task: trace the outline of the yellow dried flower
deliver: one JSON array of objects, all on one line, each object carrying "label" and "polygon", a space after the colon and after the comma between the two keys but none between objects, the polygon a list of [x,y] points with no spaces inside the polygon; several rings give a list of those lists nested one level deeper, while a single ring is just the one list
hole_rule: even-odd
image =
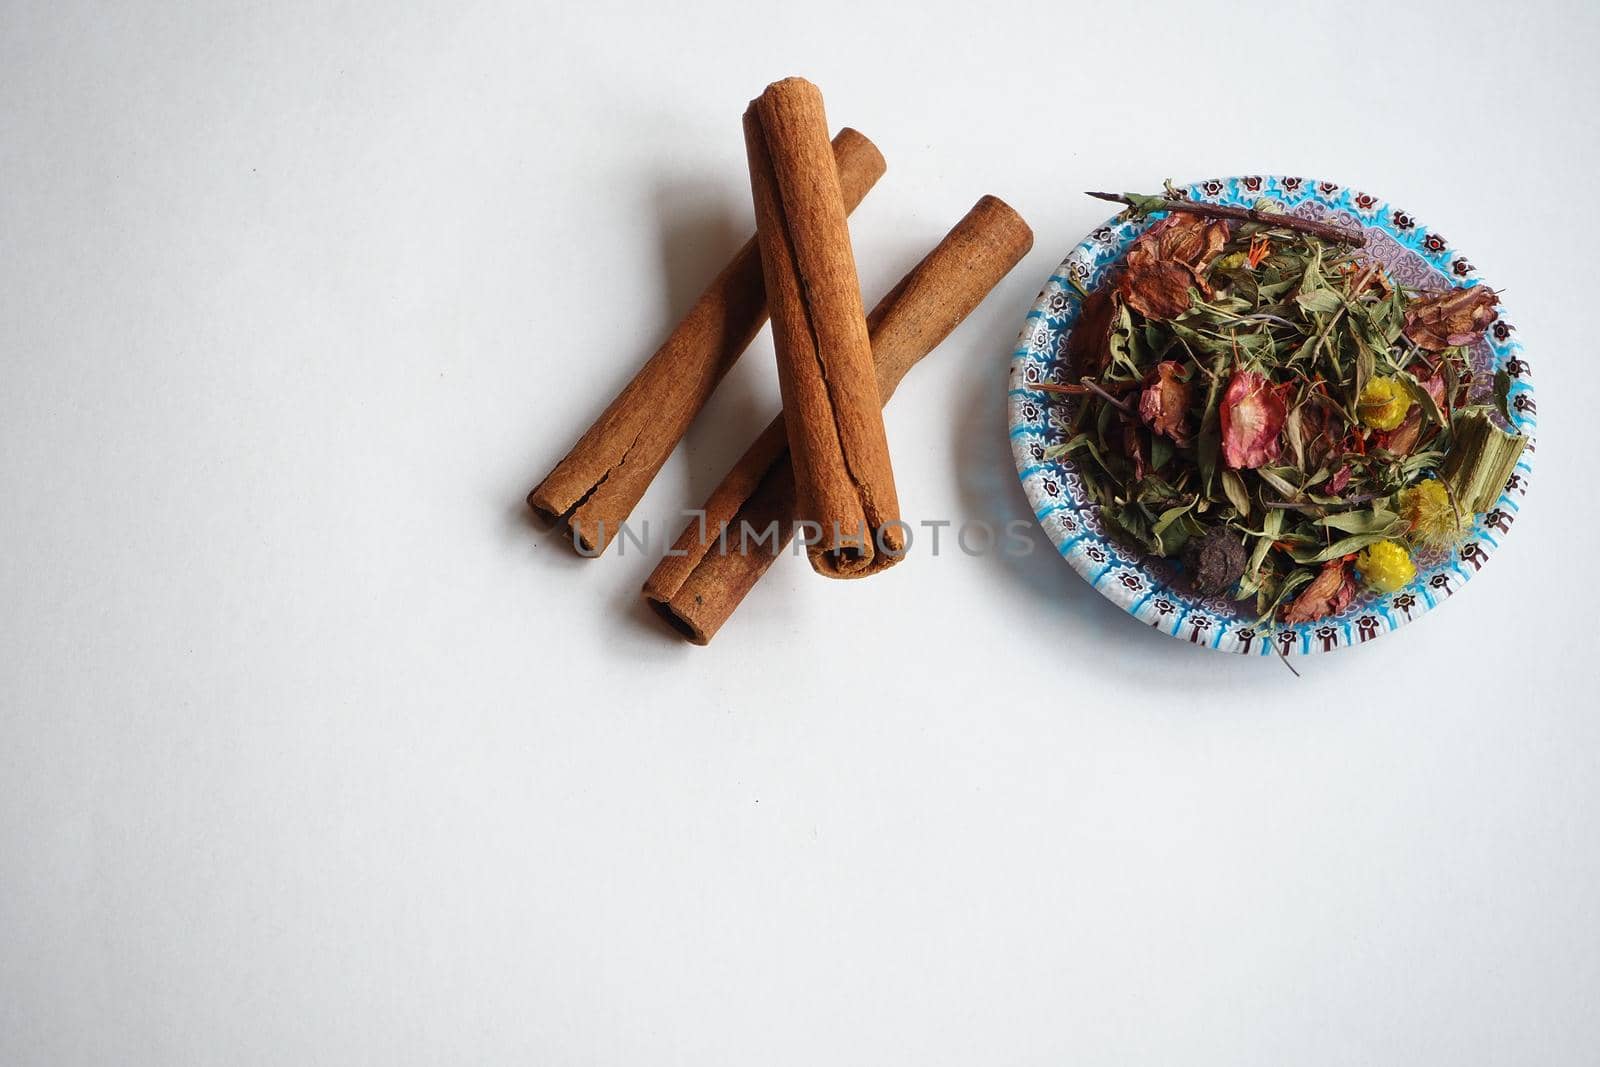
[{"label": "yellow dried flower", "polygon": [[1357,556],[1356,567],[1367,586],[1379,592],[1390,593],[1402,588],[1415,578],[1416,569],[1405,546],[1393,541],[1383,541],[1371,545]]},{"label": "yellow dried flower", "polygon": [[1399,493],[1399,512],[1408,524],[1407,537],[1414,542],[1441,548],[1448,547],[1460,541],[1471,528],[1471,522],[1459,512],[1443,482],[1436,478],[1430,478]]},{"label": "yellow dried flower", "polygon": [[1375,377],[1366,384],[1359,397],[1357,406],[1359,418],[1368,427],[1384,431],[1393,430],[1403,422],[1411,405],[1410,395],[1398,381],[1391,377]]}]

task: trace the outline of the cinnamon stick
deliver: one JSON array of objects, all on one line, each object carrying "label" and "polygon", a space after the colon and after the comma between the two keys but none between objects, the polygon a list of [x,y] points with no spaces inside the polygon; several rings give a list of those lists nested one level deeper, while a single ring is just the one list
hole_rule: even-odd
[{"label": "cinnamon stick", "polygon": [[[565,524],[575,546],[588,556],[597,556],[605,550],[720,381],[753,339],[767,318],[760,254],[755,237],[751,237],[705,290],[662,345],[552,471],[527,496],[528,505],[548,522]],[[886,169],[876,145],[854,129],[843,128],[832,141],[832,157],[845,210],[853,210]]]},{"label": "cinnamon stick", "polygon": [[[706,645],[793,537],[798,513],[796,485],[782,414],[769,425],[716,488],[704,506],[705,518],[690,523],[644,585],[643,594],[662,619],[694,644]],[[1032,230],[1006,203],[985,195],[941,242],[881,300],[868,319],[878,401],[885,404],[909,369],[938,345],[981,301],[1032,247]],[[774,536],[757,544],[757,540],[777,523]]]},{"label": "cinnamon stick", "polygon": [[813,568],[828,577],[862,577],[890,567],[904,554],[906,545],[872,365],[872,353],[837,176],[827,157],[826,120],[820,90],[802,78],[791,78],[771,84],[744,114],[744,128],[763,269],[785,414],[786,435],[793,455],[800,517],[818,523],[824,533],[807,551]]}]

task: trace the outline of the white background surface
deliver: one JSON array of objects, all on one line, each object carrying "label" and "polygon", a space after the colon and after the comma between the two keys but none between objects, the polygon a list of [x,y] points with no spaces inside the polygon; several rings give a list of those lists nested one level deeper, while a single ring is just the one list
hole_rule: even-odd
[{"label": "white background surface", "polygon": [[[1596,449],[1592,210],[1596,171],[1598,13],[1572,4],[1262,5],[1226,19],[1194,5],[797,5],[405,4],[3,4],[0,18],[0,1064],[50,1064],[1590,1064],[1600,1059],[1600,933],[1594,645],[1580,590],[1593,584]],[[1395,199],[1466,250],[1508,301],[1536,374],[1542,430],[1533,494],[1505,548],[1463,594],[1414,628],[1288,671],[1159,639],[1092,593],[1037,535],[1030,560],[921,555],[869,582],[831,583],[784,559],[707,649],[672,638],[636,599],[654,558],[632,552],[584,562],[524,518],[523,494],[574,441],[752,226],[738,115],[767,81],[796,72],[824,87],[833,123],[855,125],[881,145],[891,167],[852,224],[869,304],[985,192],[1005,197],[1037,230],[1035,252],[901,389],[887,415],[904,512],[910,520],[1026,517],[1005,445],[1005,356],[1043,277],[1106,212],[1079,189],[1154,189],[1163,178],[1278,171],[1333,179]],[[775,374],[765,333],[721,390],[635,514],[667,538],[775,409]]]}]

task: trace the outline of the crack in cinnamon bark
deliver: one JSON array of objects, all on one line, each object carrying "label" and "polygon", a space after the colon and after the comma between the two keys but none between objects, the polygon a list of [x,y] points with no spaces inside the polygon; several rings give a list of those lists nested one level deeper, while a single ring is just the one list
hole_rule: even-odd
[{"label": "crack in cinnamon bark", "polygon": [[804,296],[803,303],[806,324],[811,337],[813,354],[821,381],[829,400],[828,409],[833,434],[845,473],[853,487],[863,513],[863,530],[867,532],[868,543],[852,551],[855,562],[848,565],[843,560],[848,548],[843,543],[833,543],[825,550],[825,554],[836,559],[836,566],[840,571],[855,570],[871,562],[875,552],[876,529],[867,530],[871,525],[871,494],[856,471],[849,451],[845,446],[845,436],[838,417],[839,402],[834,393],[834,384],[823,349],[812,319],[809,281],[796,260],[793,264],[797,281]]},{"label": "crack in cinnamon bark", "polygon": [[[799,294],[799,309],[809,343],[809,349],[828,400],[827,406],[833,441],[847,476],[855,489],[858,502],[862,497],[862,487],[859,478],[853,470],[845,444],[845,436],[838,420],[838,407],[823,350],[823,344],[814,320],[812,289],[809,277],[803,268],[791,237],[787,208],[780,193],[773,198],[783,232],[774,239],[781,244],[784,257]],[[830,553],[839,551],[836,545],[825,550]],[[776,193],[777,178],[772,175]],[[865,510],[863,506],[863,522],[865,525]]]},{"label": "crack in cinnamon bark", "polygon": [[596,521],[600,536],[598,541],[588,536],[581,524],[589,520],[578,514],[602,488],[616,471],[621,469],[644,434],[642,427],[625,448],[617,461],[606,469],[594,483],[565,510],[558,512],[536,500],[544,488],[544,482],[529,493],[527,503],[540,517],[551,524],[563,527],[570,537],[574,537],[585,552],[593,552],[598,544],[610,540],[604,536],[605,521],[603,517]]},{"label": "crack in cinnamon bark", "polygon": [[[580,524],[588,521],[587,517],[577,514],[597,495],[613,474],[622,469],[646,431],[642,427],[625,448],[615,464],[611,465],[594,484],[573,506],[568,513],[568,529],[579,539],[585,551],[593,551],[598,543],[589,537]],[[597,519],[600,543],[609,540],[604,536],[605,518]]]}]

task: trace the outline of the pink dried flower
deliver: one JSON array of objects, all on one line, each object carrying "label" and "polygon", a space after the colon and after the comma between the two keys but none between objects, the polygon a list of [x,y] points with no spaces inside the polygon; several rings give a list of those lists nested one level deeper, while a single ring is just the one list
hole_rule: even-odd
[{"label": "pink dried flower", "polygon": [[1256,372],[1239,370],[1233,374],[1219,406],[1223,456],[1228,467],[1236,469],[1256,469],[1278,457],[1281,446],[1280,436],[1286,417],[1286,403],[1279,389],[1266,377]]}]

